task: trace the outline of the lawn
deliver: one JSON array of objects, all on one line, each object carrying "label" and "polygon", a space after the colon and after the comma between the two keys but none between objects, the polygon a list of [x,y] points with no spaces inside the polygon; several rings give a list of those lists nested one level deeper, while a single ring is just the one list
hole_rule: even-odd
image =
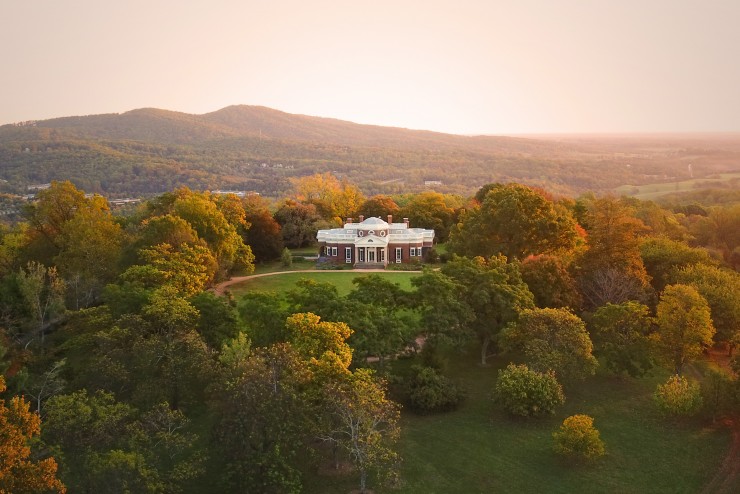
[{"label": "lawn", "polygon": [[[605,375],[597,375],[573,389],[566,389],[566,405],[552,418],[515,421],[496,409],[490,398],[497,372],[508,360],[496,359],[491,367],[483,368],[476,364],[476,349],[450,360],[449,374],[464,383],[470,396],[460,411],[424,417],[405,412],[402,421],[402,437],[399,448],[404,460],[402,470],[403,487],[393,490],[376,489],[377,492],[468,494],[497,492],[598,493],[694,493],[700,491],[717,469],[731,442],[727,430],[708,427],[698,422],[679,424],[668,423],[656,414],[651,397],[655,384],[665,378],[663,374],[641,380],[621,379]],[[593,465],[566,465],[551,452],[552,433],[568,415],[583,413],[593,416],[607,448],[607,455]],[[355,486],[356,478],[314,477],[306,479],[306,493],[347,493]]]},{"label": "lawn", "polygon": [[[283,274],[253,278],[241,283],[231,286],[229,289],[236,299],[250,291],[268,291],[281,292],[294,288],[296,283],[303,278],[309,278],[321,282],[329,282],[335,284],[340,295],[347,295],[353,287],[352,280],[359,277],[373,274],[359,270],[355,271],[347,270],[345,271],[331,271],[312,273],[301,273],[287,272]],[[376,273],[397,283],[405,290],[411,290],[411,278],[420,274],[413,272],[390,271],[381,273]]]}]

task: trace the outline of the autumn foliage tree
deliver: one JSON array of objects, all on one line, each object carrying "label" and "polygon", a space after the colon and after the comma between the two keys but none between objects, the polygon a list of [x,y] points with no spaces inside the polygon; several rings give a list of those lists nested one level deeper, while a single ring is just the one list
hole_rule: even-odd
[{"label": "autumn foliage tree", "polygon": [[[38,461],[32,461],[30,443],[32,439],[40,434],[40,419],[37,414],[30,412],[30,404],[21,397],[13,397],[7,405],[5,400],[0,400],[0,493],[19,494],[46,493],[50,492],[65,493],[66,489],[62,482],[56,478],[57,468],[56,461],[52,458],[48,458]],[[6,390],[4,377],[0,376],[0,394]]]}]

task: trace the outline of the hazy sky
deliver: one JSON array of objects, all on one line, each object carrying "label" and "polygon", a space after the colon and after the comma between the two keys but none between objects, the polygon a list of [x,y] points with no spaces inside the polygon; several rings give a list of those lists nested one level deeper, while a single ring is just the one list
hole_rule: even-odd
[{"label": "hazy sky", "polygon": [[333,117],[357,122],[464,133],[621,132],[654,131],[740,131],[740,0],[392,0],[271,0],[0,0],[0,58],[3,67],[0,85],[0,124],[61,116],[119,112],[148,106],[192,113],[206,113],[233,104],[262,105],[293,113]]}]

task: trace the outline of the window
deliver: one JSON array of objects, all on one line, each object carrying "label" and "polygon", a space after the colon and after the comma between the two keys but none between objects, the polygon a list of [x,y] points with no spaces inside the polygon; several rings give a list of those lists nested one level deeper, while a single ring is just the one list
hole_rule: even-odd
[{"label": "window", "polygon": [[402,248],[399,247],[395,249],[395,262],[397,263],[401,263],[402,261]]},{"label": "window", "polygon": [[331,249],[329,246],[326,246],[325,249],[325,255],[328,256],[331,254],[330,248]]},{"label": "window", "polygon": [[338,255],[338,251],[337,247],[332,247],[332,256],[336,256]]},{"label": "window", "polygon": [[415,247],[411,247],[410,250],[410,257],[414,257],[417,256],[417,252]]},{"label": "window", "polygon": [[350,247],[345,247],[345,262],[347,263],[351,263],[352,255],[352,248]]}]

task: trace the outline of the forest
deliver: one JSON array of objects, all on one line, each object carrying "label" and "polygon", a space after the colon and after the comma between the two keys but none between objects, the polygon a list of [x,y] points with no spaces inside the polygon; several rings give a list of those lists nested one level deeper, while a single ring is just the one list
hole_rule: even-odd
[{"label": "forest", "polygon": [[[33,180],[53,180],[22,206],[18,219],[0,225],[0,492],[162,493],[455,492],[526,491],[545,481],[557,492],[736,492],[740,479],[721,464],[738,460],[731,438],[740,429],[740,273],[740,201],[702,204],[700,196],[670,205],[594,192],[571,195],[510,181],[490,181],[469,194],[431,191],[371,194],[344,174],[316,173],[284,178],[286,193],[278,199],[201,191],[208,174],[122,211],[113,211],[106,198],[44,174],[43,163]],[[435,229],[437,245],[411,271],[365,274],[329,269],[274,292],[250,286],[214,290],[233,276],[321,267],[313,259],[316,231],[359,215],[407,217],[413,226]],[[78,134],[80,122],[72,119],[57,125]],[[353,279],[342,291],[332,279],[345,274]],[[141,183],[153,168],[138,164]],[[70,157],[87,153],[59,144]],[[41,124],[18,131],[47,132]]]},{"label": "forest", "polygon": [[574,196],[590,191],[604,193],[621,186],[686,180],[739,171],[740,137],[732,135],[590,136],[542,137],[463,136],[357,124],[330,119],[289,114],[263,107],[234,106],[200,116],[154,109],[141,109],[119,114],[70,117],[0,126],[0,193],[27,195],[29,186],[69,180],[82,190],[112,198],[150,197],[184,186],[197,190],[250,190],[274,199],[286,196],[291,191],[291,179],[329,172],[355,183],[368,195],[424,191],[426,182],[433,182],[435,191],[468,196],[488,182],[514,182],[546,188],[552,192]]}]

